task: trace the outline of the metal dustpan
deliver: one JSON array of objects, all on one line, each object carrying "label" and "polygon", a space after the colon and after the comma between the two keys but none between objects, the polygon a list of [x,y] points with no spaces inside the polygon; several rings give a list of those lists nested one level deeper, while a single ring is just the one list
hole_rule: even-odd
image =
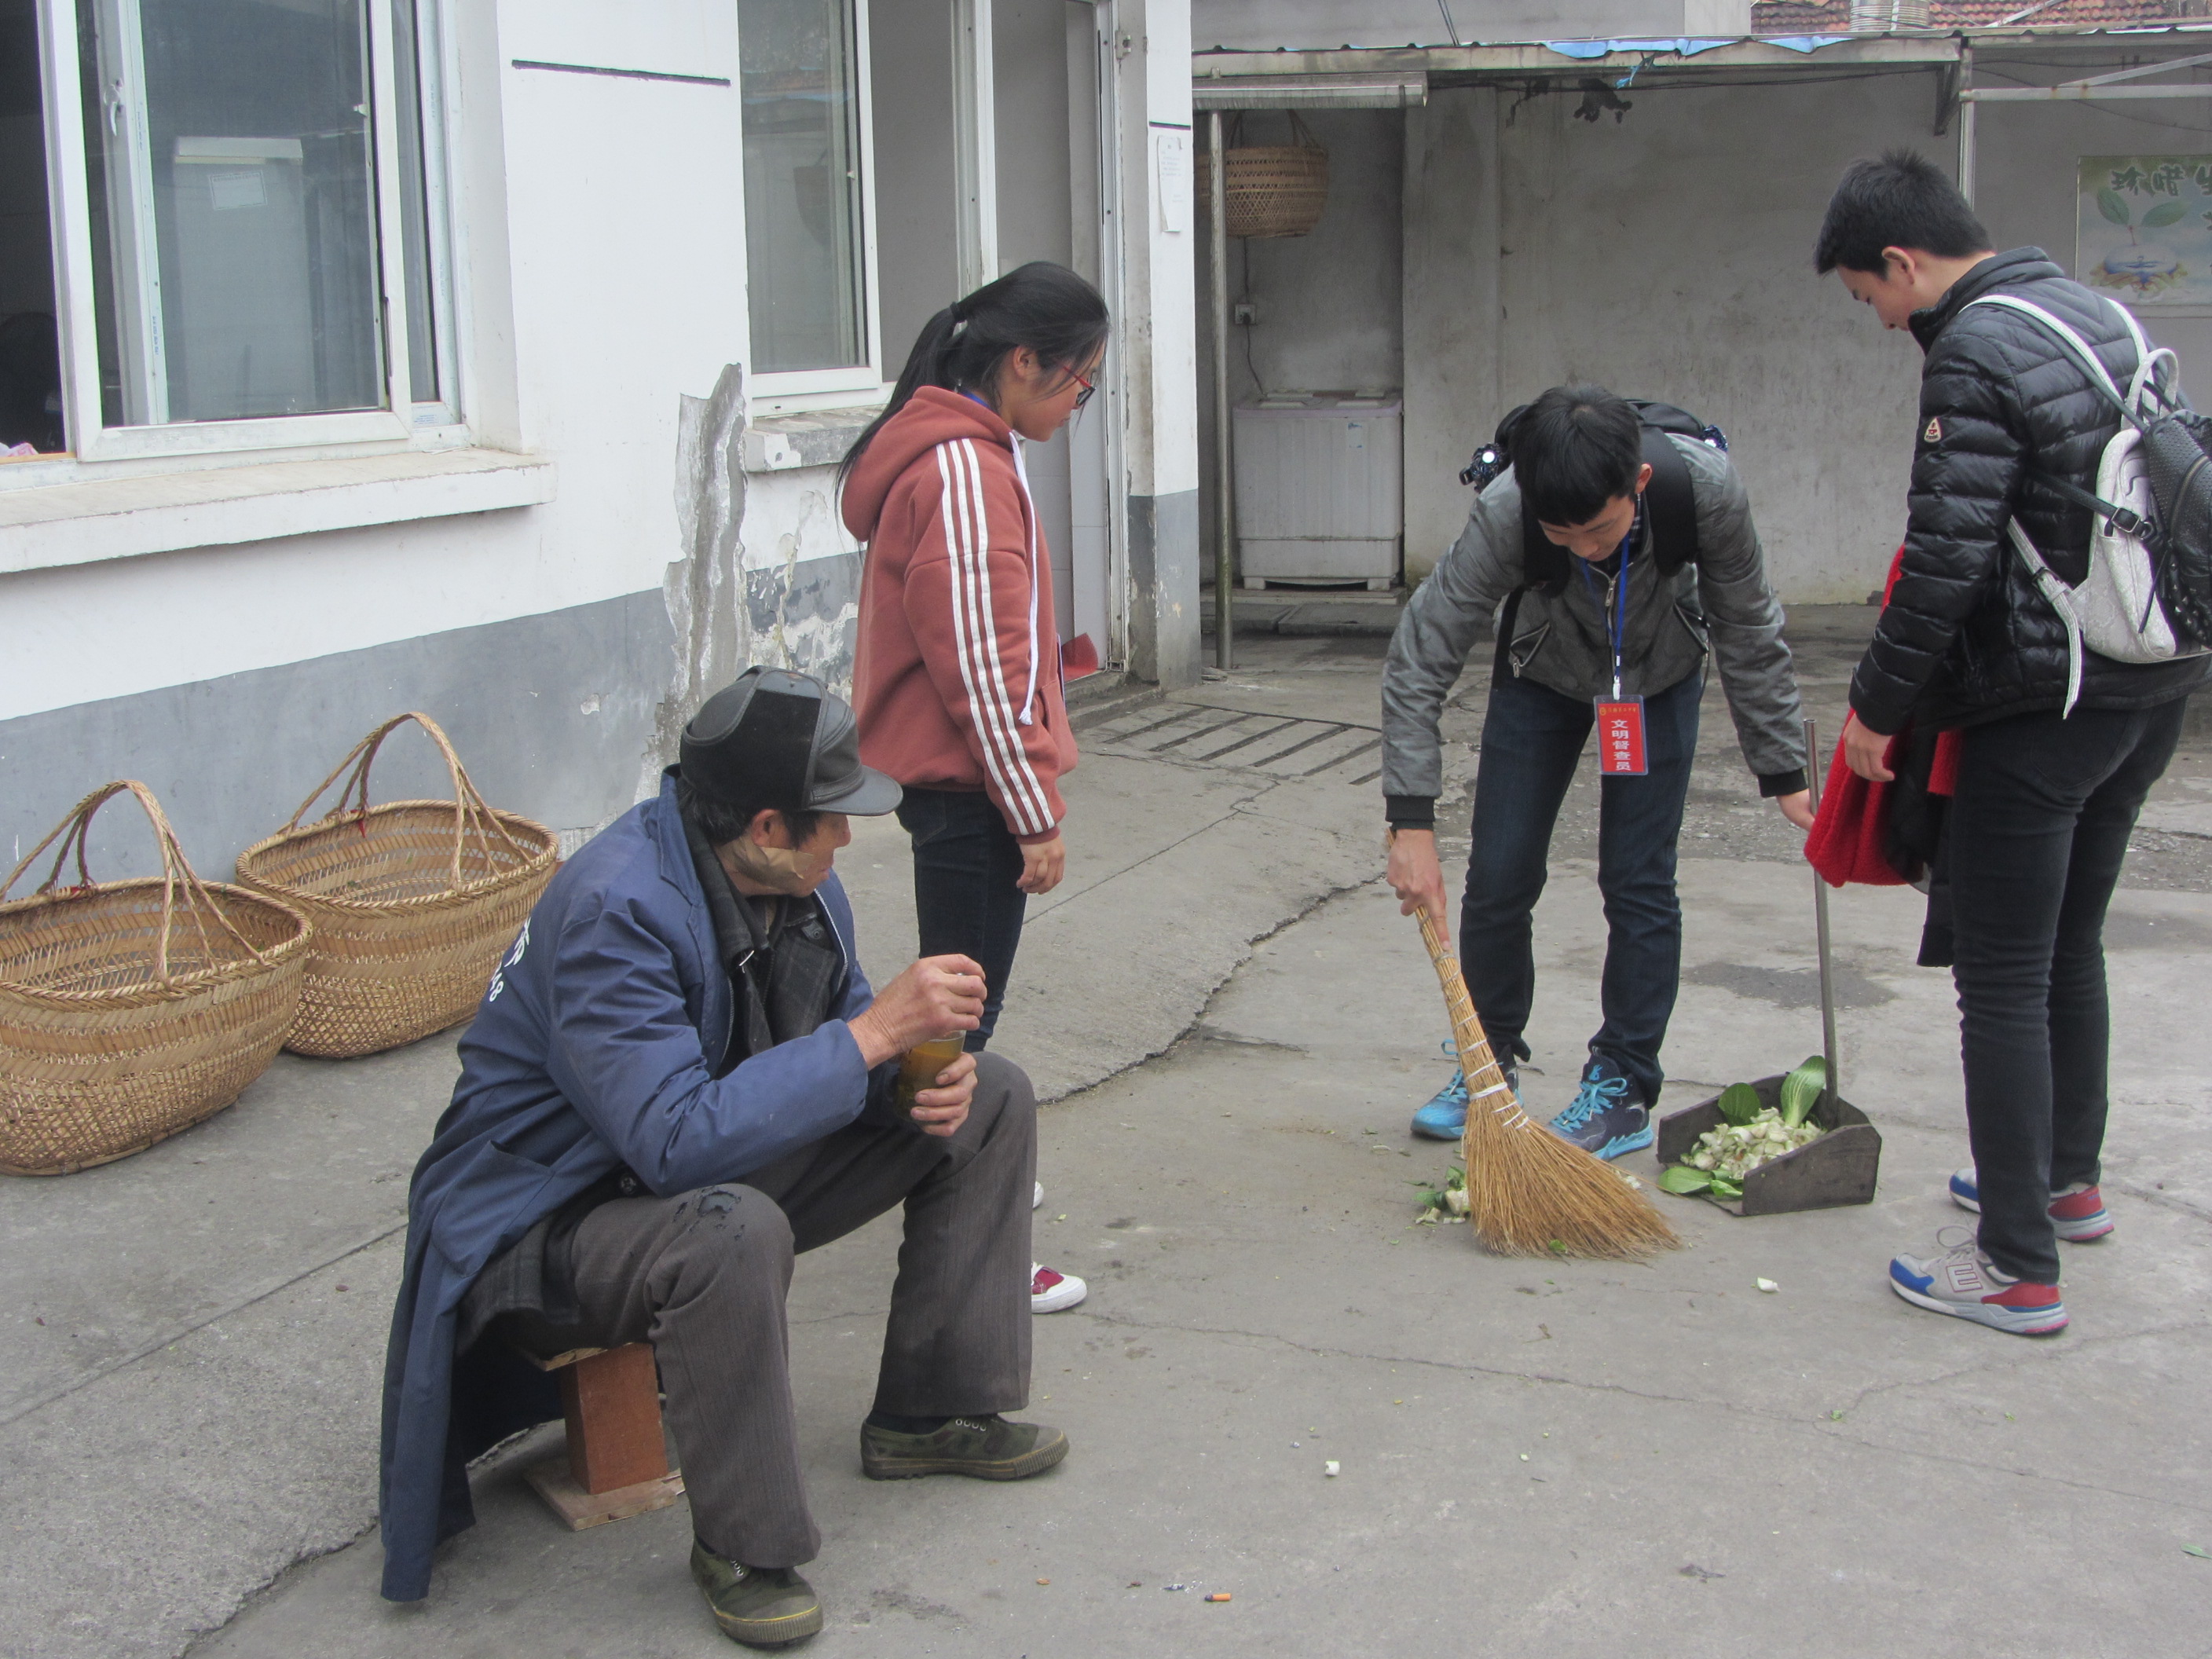
[{"label": "metal dustpan", "polygon": [[[1875,1196],[1881,1139],[1864,1113],[1840,1097],[1826,885],[1817,871],[1813,872],[1826,1086],[1811,1115],[1826,1132],[1812,1142],[1760,1164],[1744,1179],[1741,1199],[1730,1200],[1705,1195],[1709,1201],[1737,1215],[1752,1216],[1868,1203]],[[1704,1134],[1725,1121],[1717,1096],[1661,1119],[1655,1152],[1662,1168],[1682,1162]],[[1822,792],[1814,723],[1804,721],[1810,784],[1816,801]],[[1762,1108],[1778,1106],[1784,1077],[1778,1074],[1753,1081]]]}]

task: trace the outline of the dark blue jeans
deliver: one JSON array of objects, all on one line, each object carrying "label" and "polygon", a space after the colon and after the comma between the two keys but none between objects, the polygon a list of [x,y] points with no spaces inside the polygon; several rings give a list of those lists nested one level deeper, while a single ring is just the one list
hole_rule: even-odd
[{"label": "dark blue jeans", "polygon": [[[1549,848],[1558,814],[1595,722],[1593,706],[1513,676],[1493,681],[1483,730],[1473,816],[1473,842],[1461,918],[1460,954],[1470,994],[1497,1054],[1527,1058],[1524,1031],[1535,987],[1531,916],[1547,881]],[[1658,1057],[1679,988],[1681,927],[1675,881],[1677,846],[1697,740],[1702,673],[1645,699],[1647,774],[1601,779],[1599,878],[1609,934],[1601,984],[1602,1026],[1589,1045],[1632,1081],[1647,1103],[1656,1103],[1663,1076]]]},{"label": "dark blue jeans", "polygon": [[2052,1189],[2098,1179],[2106,1118],[2110,1024],[2101,932],[2139,807],[2175,751],[2186,702],[2179,699],[2148,710],[2029,714],[1968,728],[1963,735],[1957,789],[1948,832],[1966,1114],[1981,1205],[1978,1243],[2001,1271],[2045,1285],[2059,1282],[2059,1261],[2047,1208]]},{"label": "dark blue jeans", "polygon": [[963,954],[975,959],[984,969],[988,990],[980,1028],[968,1034],[965,1046],[970,1053],[984,1049],[996,1025],[1022,931],[1026,896],[1017,885],[1024,864],[1022,848],[987,793],[908,787],[896,814],[912,840],[920,955]]}]

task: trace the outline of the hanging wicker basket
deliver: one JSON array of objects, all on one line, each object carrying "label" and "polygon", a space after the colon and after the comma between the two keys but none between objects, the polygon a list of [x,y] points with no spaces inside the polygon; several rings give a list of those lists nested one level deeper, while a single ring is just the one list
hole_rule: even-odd
[{"label": "hanging wicker basket", "polygon": [[[1290,113],[1293,143],[1284,146],[1247,146],[1241,144],[1241,116],[1226,142],[1224,183],[1226,234],[1232,237],[1262,239],[1302,236],[1313,231],[1325,210],[1328,182],[1328,155],[1295,112]],[[1195,183],[1202,201],[1211,202],[1211,155],[1198,157]]]},{"label": "hanging wicker basket", "polygon": [[[540,823],[489,807],[474,787],[441,728],[426,714],[397,715],[364,738],[278,832],[242,853],[236,866],[240,884],[295,907],[313,922],[314,935],[296,1022],[285,1045],[296,1053],[329,1058],[353,1057],[393,1048],[452,1027],[472,1016],[498,963],[556,866],[557,836]],[[446,759],[454,792],[452,802],[409,800],[368,805],[369,769],[385,738],[410,720],[432,737]],[[301,826],[308,810],[351,768],[336,807],[320,820]]]},{"label": "hanging wicker basket", "polygon": [[[274,1058],[295,1018],[307,952],[307,921],[288,905],[234,886],[203,883],[191,869],[156,799],[142,783],[118,781],[90,794],[0,885],[0,1173],[57,1176],[123,1158],[202,1121],[233,1102]],[[151,820],[161,856],[162,876],[95,884],[85,864],[88,825],[102,804],[128,791]],[[6,900],[15,882],[57,839],[61,842],[45,884],[27,898]],[[57,888],[73,848],[78,884]]]}]

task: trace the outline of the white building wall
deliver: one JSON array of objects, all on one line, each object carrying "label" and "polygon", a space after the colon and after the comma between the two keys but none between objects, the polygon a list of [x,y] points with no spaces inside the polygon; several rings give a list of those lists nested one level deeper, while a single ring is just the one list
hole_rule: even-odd
[{"label": "white building wall", "polygon": [[[399,708],[422,708],[447,724],[489,798],[580,835],[635,799],[696,702],[750,660],[777,661],[848,680],[859,557],[835,514],[833,461],[860,422],[792,438],[772,462],[750,398],[737,10],[731,0],[505,0],[447,9],[459,379],[472,442],[550,463],[551,497],[539,505],[390,521],[225,544],[216,508],[204,546],[0,575],[0,854],[36,838],[85,792],[113,776],[140,775],[162,796],[193,854],[211,874],[279,823],[361,733]],[[949,79],[949,21],[942,9],[875,4],[885,370],[894,375],[921,319],[951,299],[950,134],[936,87]],[[1069,187],[1071,51],[1066,0],[1002,0],[997,9],[1002,249],[1009,258],[1072,257],[1072,204],[1097,204]],[[1188,234],[1157,259],[1139,243],[1123,331],[1166,352],[1166,378],[1127,402],[1137,423],[1124,491],[1191,490]],[[1167,32],[1165,66],[1135,52],[1139,143],[1149,110],[1188,121],[1184,0],[1152,0],[1152,27]],[[1036,456],[1038,494],[1060,562],[1070,541],[1067,464],[1059,445]],[[425,744],[403,744],[377,770],[379,796],[432,793],[443,786]],[[722,78],[728,86],[514,68],[516,59]],[[143,867],[143,832],[118,821],[103,842],[110,873]],[[1194,558],[1176,548],[1189,584],[1187,655],[1195,662]],[[1136,223],[1152,222],[1149,170],[1139,167]],[[1161,339],[1146,325],[1161,291],[1170,305]],[[508,486],[510,500],[543,498],[543,483]],[[262,537],[284,513],[261,501]]]},{"label": "white building wall", "polygon": [[[512,404],[514,447],[558,459],[558,501],[543,507],[211,548],[10,578],[11,647],[0,662],[0,719],[657,589],[677,543],[671,477],[679,392],[709,392],[722,363],[744,359],[742,212],[734,187],[700,189],[702,167],[650,165],[653,157],[735,155],[737,106],[730,89],[503,69],[496,91],[499,144],[509,221],[465,222],[459,252],[501,268],[468,286],[481,296],[506,289],[512,303],[480,319],[520,366],[511,391],[471,351],[465,378],[495,412]],[[682,68],[683,73],[735,73],[734,8],[714,5],[531,0],[506,8],[500,45],[505,57]]]},{"label": "white building wall", "polygon": [[[163,553],[0,577],[9,645],[0,660],[0,748],[9,842],[53,822],[76,796],[112,775],[144,775],[169,802],[188,845],[214,872],[244,841],[275,827],[360,732],[394,709],[422,704],[451,725],[487,791],[526,811],[601,817],[635,787],[653,733],[653,704],[674,678],[662,577],[681,558],[675,461],[682,398],[710,395],[724,367],[746,357],[743,225],[735,88],[517,70],[515,58],[737,77],[735,7],[701,0],[510,0],[497,8],[458,8],[453,122],[457,283],[464,347],[458,369],[477,440],[552,459],[556,498],[543,506]],[[379,784],[428,786],[434,773],[401,750]]]},{"label": "white building wall", "polygon": [[1191,20],[1188,0],[1115,0],[1120,112],[1121,362],[1127,390],[1128,526],[1132,586],[1130,658],[1133,672],[1166,685],[1188,684],[1200,677],[1199,490],[1195,246],[1200,221],[1192,194]]}]

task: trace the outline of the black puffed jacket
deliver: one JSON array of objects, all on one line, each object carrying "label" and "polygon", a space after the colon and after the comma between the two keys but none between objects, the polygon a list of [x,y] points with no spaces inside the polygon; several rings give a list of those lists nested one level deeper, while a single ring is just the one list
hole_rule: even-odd
[{"label": "black puffed jacket", "polygon": [[[2085,576],[2093,520],[2047,483],[2052,474],[2093,490],[2100,453],[2118,429],[2119,414],[2064,345],[2031,319],[2001,307],[1967,307],[1984,294],[2015,294],[2064,320],[2091,345],[2123,388],[2136,368],[2136,350],[2114,303],[2070,279],[2038,247],[1998,253],[1976,265],[1934,307],[1914,314],[1910,326],[1926,353],[1902,569],[1852,682],[1850,705],[1863,726],[1878,733],[1894,732],[1909,720],[1923,726],[1952,727],[2063,706],[2069,671],[2066,629],[2005,538],[2012,514],[2058,575],[2071,585]],[[2081,708],[2147,708],[2186,695],[2212,678],[2212,658],[2199,656],[2155,665],[2127,665],[2086,651]]]}]

